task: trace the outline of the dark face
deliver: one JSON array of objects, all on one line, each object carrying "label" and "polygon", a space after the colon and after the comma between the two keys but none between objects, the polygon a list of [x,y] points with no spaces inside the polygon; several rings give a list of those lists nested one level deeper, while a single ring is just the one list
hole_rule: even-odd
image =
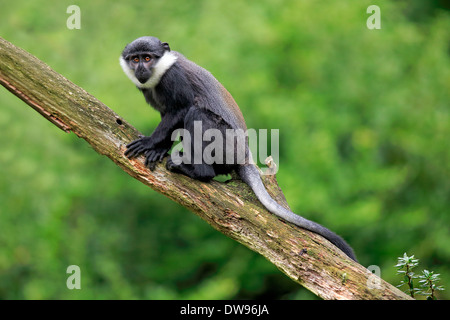
[{"label": "dark face", "polygon": [[141,37],[126,46],[122,54],[123,59],[127,62],[130,69],[134,71],[135,76],[138,81],[143,84],[147,82],[152,75],[154,66],[166,51],[171,51],[167,43],[163,43],[158,39],[154,37]]},{"label": "dark face", "polygon": [[144,83],[148,81],[152,74],[152,69],[159,57],[156,57],[154,54],[147,52],[137,54],[128,56],[127,58],[129,66],[133,71],[134,69],[135,76],[139,81],[140,83]]}]

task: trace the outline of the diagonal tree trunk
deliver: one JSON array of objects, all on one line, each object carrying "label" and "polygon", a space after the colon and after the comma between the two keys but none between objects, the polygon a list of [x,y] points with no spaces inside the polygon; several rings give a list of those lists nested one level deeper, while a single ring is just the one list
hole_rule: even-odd
[{"label": "diagonal tree trunk", "polygon": [[[7,89],[65,132],[72,132],[89,143],[95,151],[108,157],[131,176],[187,208],[202,218],[217,230],[264,256],[274,264],[290,278],[324,299],[411,299],[406,294],[372,274],[362,266],[348,258],[330,243],[319,235],[304,230],[282,221],[263,208],[247,185],[236,178],[227,183],[216,182],[204,183],[167,171],[164,165],[158,165],[153,173],[143,165],[143,157],[130,160],[124,156],[125,145],[138,137],[138,131],[97,99],[56,72],[40,60],[23,50],[0,38],[0,83]],[[285,199],[277,184],[274,176],[264,176],[263,180],[271,195],[282,204],[287,206]]]}]

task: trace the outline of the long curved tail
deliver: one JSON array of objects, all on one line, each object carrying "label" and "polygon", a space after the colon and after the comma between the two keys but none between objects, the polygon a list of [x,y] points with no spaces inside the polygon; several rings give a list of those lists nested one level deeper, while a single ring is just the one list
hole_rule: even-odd
[{"label": "long curved tail", "polygon": [[326,228],[317,223],[306,219],[286,209],[277,203],[268,193],[261,179],[258,169],[253,164],[241,165],[239,169],[239,174],[242,180],[249,185],[259,200],[267,210],[283,219],[300,227],[321,235],[335,245],[349,257],[355,261],[357,260],[352,249],[342,238]]}]

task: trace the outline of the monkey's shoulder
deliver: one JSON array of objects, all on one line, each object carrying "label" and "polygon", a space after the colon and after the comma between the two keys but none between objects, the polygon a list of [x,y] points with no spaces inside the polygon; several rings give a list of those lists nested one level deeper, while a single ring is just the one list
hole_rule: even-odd
[{"label": "monkey's shoulder", "polygon": [[246,129],[245,121],[239,108],[232,96],[218,80],[214,77],[212,73],[188,59],[182,54],[176,51],[170,51],[170,54],[176,57],[176,61],[165,73],[161,78],[159,84],[153,88],[142,90],[147,102],[160,112],[172,112],[191,107],[208,110],[214,114],[219,116],[233,128],[239,128]]}]

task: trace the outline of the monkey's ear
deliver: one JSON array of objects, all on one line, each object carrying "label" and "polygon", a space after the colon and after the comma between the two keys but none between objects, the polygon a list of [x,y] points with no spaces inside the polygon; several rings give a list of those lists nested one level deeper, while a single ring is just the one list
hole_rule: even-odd
[{"label": "monkey's ear", "polygon": [[163,43],[162,44],[165,50],[170,51],[171,51],[168,43],[165,42]]}]

